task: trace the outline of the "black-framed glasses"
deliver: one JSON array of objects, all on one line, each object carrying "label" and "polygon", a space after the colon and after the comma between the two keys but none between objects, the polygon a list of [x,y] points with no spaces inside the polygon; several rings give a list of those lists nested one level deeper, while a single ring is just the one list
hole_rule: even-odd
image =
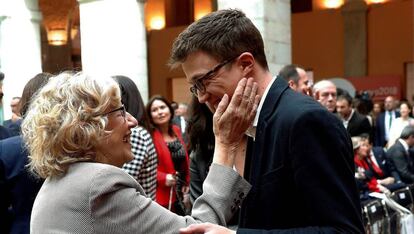
[{"label": "black-framed glasses", "polygon": [[193,84],[190,88],[191,93],[196,96],[198,96],[198,91],[202,93],[206,92],[206,88],[202,81],[204,81],[208,80],[216,76],[218,71],[224,66],[229,63],[231,62],[238,57],[238,56],[227,60],[225,60],[217,65],[212,69],[209,71],[204,75],[194,81],[194,86]]},{"label": "black-framed glasses", "polygon": [[121,105],[121,107],[115,109],[110,111],[103,114],[101,115],[106,116],[110,114],[115,112],[120,111],[121,114],[124,119],[126,118],[126,110],[124,105]]}]

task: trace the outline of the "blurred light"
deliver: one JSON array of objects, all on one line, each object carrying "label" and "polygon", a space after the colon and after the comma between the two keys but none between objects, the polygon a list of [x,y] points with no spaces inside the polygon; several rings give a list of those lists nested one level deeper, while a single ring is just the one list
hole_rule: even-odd
[{"label": "blurred light", "polygon": [[155,16],[150,19],[150,29],[154,29],[156,30],[163,29],[165,26],[165,19],[161,16]]},{"label": "blurred light", "polygon": [[65,45],[67,42],[67,34],[66,29],[60,28],[56,28],[58,29],[50,29],[48,32],[48,40],[49,44],[54,45]]},{"label": "blurred light", "polygon": [[338,8],[342,6],[344,2],[344,0],[325,0],[324,2],[324,6],[327,8]]},{"label": "blurred light", "polygon": [[386,0],[365,0],[367,4],[373,4],[384,3],[388,1]]},{"label": "blurred light", "polygon": [[195,16],[195,21],[199,20],[200,19],[211,12],[207,11],[204,11],[202,12],[197,12],[197,14]]}]

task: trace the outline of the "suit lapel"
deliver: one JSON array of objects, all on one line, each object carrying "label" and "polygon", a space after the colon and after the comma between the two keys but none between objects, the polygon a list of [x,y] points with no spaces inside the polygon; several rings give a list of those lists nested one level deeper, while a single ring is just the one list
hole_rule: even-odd
[{"label": "suit lapel", "polygon": [[276,110],[280,99],[282,94],[289,88],[287,83],[282,77],[278,77],[273,83],[264,101],[260,114],[257,128],[256,133],[255,141],[252,146],[252,150],[249,152],[253,155],[246,157],[249,159],[250,163],[249,162],[250,168],[248,169],[250,176],[249,175],[251,184],[255,184],[260,175],[259,174],[262,163],[264,157],[262,156],[264,147],[266,142],[264,138],[264,133],[267,127],[269,119]]}]

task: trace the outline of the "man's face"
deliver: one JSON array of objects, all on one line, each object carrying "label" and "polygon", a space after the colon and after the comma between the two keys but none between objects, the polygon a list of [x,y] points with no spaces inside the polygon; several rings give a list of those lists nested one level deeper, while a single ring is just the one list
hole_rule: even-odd
[{"label": "man's face", "polygon": [[[236,69],[235,60],[229,63],[225,66],[220,68],[211,78],[201,81],[205,88],[204,92],[197,91],[197,96],[200,103],[205,103],[213,113],[215,111],[224,94],[228,94],[231,99],[239,81],[243,78],[243,74],[240,69]],[[184,72],[188,83],[193,85],[196,79],[197,80],[213,69],[219,64],[224,61],[218,61],[214,58],[206,53],[199,51],[189,54],[182,66]]]},{"label": "man's face", "polygon": [[19,103],[20,99],[12,99],[10,106],[13,113],[19,115],[19,109],[18,111]]},{"label": "man's face", "polygon": [[347,119],[351,113],[352,112],[352,108],[350,104],[349,104],[347,100],[343,99],[340,99],[336,101],[336,109],[338,113],[343,119]]},{"label": "man's face", "polygon": [[386,98],[384,102],[384,107],[386,111],[390,111],[394,109],[395,103],[394,98],[390,96],[386,97]]},{"label": "man's face", "polygon": [[296,91],[301,92],[306,95],[310,95],[310,82],[305,70],[298,68],[297,67],[297,71],[298,73],[300,78],[298,81],[297,87]]},{"label": "man's face", "polygon": [[318,101],[324,106],[331,112],[334,112],[336,105],[336,96],[337,98],[336,87],[333,85],[329,84],[324,87],[320,88],[320,89],[318,92]]}]

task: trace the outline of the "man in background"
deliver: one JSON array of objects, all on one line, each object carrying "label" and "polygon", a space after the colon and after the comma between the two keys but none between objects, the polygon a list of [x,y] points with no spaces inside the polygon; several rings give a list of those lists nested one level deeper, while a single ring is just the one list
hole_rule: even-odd
[{"label": "man in background", "polygon": [[360,135],[364,133],[370,135],[371,135],[372,131],[371,125],[367,117],[357,112],[352,106],[352,97],[346,92],[345,92],[337,97],[336,106],[336,111],[344,126],[347,130],[351,137]]},{"label": "man in background", "polygon": [[313,96],[315,100],[316,100],[324,106],[329,112],[334,113],[336,108],[337,89],[335,84],[331,81],[327,80],[322,80],[318,82],[313,86]]},{"label": "man in background", "polygon": [[305,70],[293,64],[292,64],[284,66],[279,73],[279,76],[286,80],[288,83],[290,88],[298,92],[300,92],[306,95],[310,96],[311,94],[311,84],[308,76],[307,75]]},{"label": "man in background", "polygon": [[389,137],[390,128],[392,123],[396,118],[400,117],[400,113],[396,111],[396,102],[393,96],[387,96],[385,99],[384,103],[384,107],[385,111],[379,114],[379,115],[376,120],[376,125],[374,139],[374,145],[384,147],[388,143]]},{"label": "man in background", "polygon": [[19,135],[20,133],[20,127],[22,120],[21,116],[19,112],[19,103],[21,98],[19,97],[13,97],[10,105],[12,111],[12,115],[11,119],[5,120],[3,124],[4,126],[5,127],[9,129],[11,134],[14,136]]}]

